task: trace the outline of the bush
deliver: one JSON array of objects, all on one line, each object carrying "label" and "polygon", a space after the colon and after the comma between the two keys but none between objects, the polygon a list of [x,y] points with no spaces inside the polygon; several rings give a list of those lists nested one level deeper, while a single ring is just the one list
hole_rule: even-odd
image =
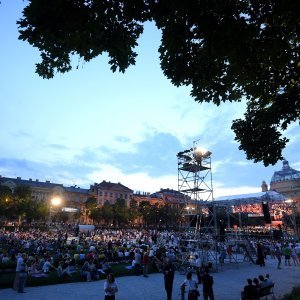
[{"label": "bush", "polygon": [[282,299],[283,300],[300,300],[300,286],[293,288],[292,293],[284,296]]}]

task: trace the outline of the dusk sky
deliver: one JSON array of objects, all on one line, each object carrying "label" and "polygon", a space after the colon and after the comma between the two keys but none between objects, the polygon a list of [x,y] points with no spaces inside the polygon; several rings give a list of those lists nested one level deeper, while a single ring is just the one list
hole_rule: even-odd
[{"label": "dusk sky", "polygon": [[[261,163],[247,162],[245,153],[238,150],[238,144],[234,140],[234,135],[230,128],[232,120],[243,116],[245,103],[228,103],[218,107],[212,104],[199,104],[192,99],[189,87],[175,87],[163,74],[160,68],[158,49],[160,42],[160,33],[153,24],[146,24],[144,32],[138,42],[136,65],[129,68],[125,74],[111,72],[106,55],[99,57],[88,63],[81,61],[74,57],[74,69],[68,73],[56,75],[54,79],[48,80],[40,78],[35,72],[35,64],[40,62],[39,52],[27,43],[18,40],[18,30],[16,22],[21,16],[22,8],[27,2],[20,0],[4,0],[0,5],[0,28],[1,32],[0,63],[1,71],[0,108],[1,120],[0,175],[15,178],[47,180],[67,186],[75,185],[86,188],[95,182],[99,183],[103,180],[122,183],[135,191],[154,192],[164,188],[178,189],[177,182],[177,152],[193,147],[193,141],[199,140],[198,144],[212,152],[212,160],[213,192],[215,197],[261,191],[262,179],[269,183],[274,172],[282,168],[282,161],[273,166],[266,167]],[[293,168],[300,170],[300,125],[292,124],[284,135],[291,140],[283,154]]]}]

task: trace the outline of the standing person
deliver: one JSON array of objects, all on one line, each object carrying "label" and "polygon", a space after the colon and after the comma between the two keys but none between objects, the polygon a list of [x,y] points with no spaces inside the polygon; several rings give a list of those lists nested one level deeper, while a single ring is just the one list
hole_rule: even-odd
[{"label": "standing person", "polygon": [[295,266],[298,265],[299,265],[299,263],[298,256],[296,252],[295,245],[292,245],[291,248],[291,257],[293,261]]},{"label": "standing person", "polygon": [[186,274],[186,278],[183,283],[181,287],[181,290],[185,289],[186,286],[188,290],[188,300],[198,300],[198,296],[200,296],[198,289],[198,285],[194,279],[192,278],[192,274],[193,273],[189,272]]},{"label": "standing person", "polygon": [[201,276],[201,282],[203,286],[203,294],[204,300],[206,300],[211,299],[209,300],[214,300],[214,296],[213,287],[214,281],[212,276],[210,274],[209,276],[209,271],[208,267],[206,267],[204,273],[205,274]]},{"label": "standing person", "polygon": [[172,299],[172,295],[173,283],[174,279],[175,269],[172,263],[169,258],[166,258],[165,260],[165,264],[163,267],[164,280],[165,288],[167,295],[167,300],[171,300]]},{"label": "standing person", "polygon": [[134,270],[136,276],[137,274],[137,276],[141,274],[141,258],[142,260],[141,255],[139,249],[136,249],[135,254],[135,255],[134,262],[135,260],[134,266]]},{"label": "standing person", "polygon": [[143,275],[144,277],[148,277],[149,262],[149,258],[148,251],[145,251],[143,255],[142,264],[143,262]]},{"label": "standing person", "polygon": [[258,263],[261,267],[264,266],[265,266],[265,262],[264,260],[265,258],[263,249],[261,244],[259,243],[257,243],[257,259]]},{"label": "standing person", "polygon": [[109,273],[105,282],[104,281],[104,286],[105,296],[104,300],[115,300],[115,295],[118,291],[118,286],[115,280],[115,278],[113,274],[111,272],[110,275]]},{"label": "standing person", "polygon": [[282,254],[281,249],[277,246],[276,245],[275,252],[275,256],[277,259],[278,260],[277,269],[281,269],[281,260]]},{"label": "standing person", "polygon": [[233,252],[231,244],[230,246],[229,244],[226,251],[229,259],[230,264],[232,262],[232,258]]},{"label": "standing person", "polygon": [[288,244],[286,243],[282,248],[282,252],[285,258],[285,265],[291,266],[290,262],[291,254],[291,250]]},{"label": "standing person", "polygon": [[16,276],[14,281],[14,285],[13,286],[14,290],[18,291],[19,287],[19,277],[22,263],[23,263],[26,257],[26,255],[24,252],[23,254],[19,253],[17,257],[16,272]]},{"label": "standing person", "polygon": [[24,261],[20,263],[19,276],[18,289],[18,293],[25,293],[24,289],[27,276],[28,269],[25,261]]}]

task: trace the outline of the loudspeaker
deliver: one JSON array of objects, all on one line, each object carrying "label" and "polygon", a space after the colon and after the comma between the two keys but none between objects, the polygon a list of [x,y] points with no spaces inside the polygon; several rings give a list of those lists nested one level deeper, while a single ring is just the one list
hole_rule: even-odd
[{"label": "loudspeaker", "polygon": [[264,218],[265,223],[270,224],[271,224],[271,219],[269,210],[268,203],[266,202],[262,202],[262,207]]}]

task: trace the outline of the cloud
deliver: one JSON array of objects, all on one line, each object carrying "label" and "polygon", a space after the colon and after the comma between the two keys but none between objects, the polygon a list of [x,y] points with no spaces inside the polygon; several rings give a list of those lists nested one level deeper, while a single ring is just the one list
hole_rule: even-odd
[{"label": "cloud", "polygon": [[12,135],[13,137],[18,138],[32,138],[32,135],[27,132],[23,130],[19,130],[12,133]]},{"label": "cloud", "polygon": [[[97,170],[93,172],[88,175],[90,182],[96,182],[98,183],[104,180],[113,182],[120,182],[126,186],[136,191],[144,192],[148,192],[152,193],[159,190],[161,188],[172,188],[177,190],[177,177],[172,175],[152,177],[146,173],[141,171],[134,173],[130,174],[126,174],[119,169],[113,166],[109,165],[100,165]],[[118,180],[116,181],[116,177]]]},{"label": "cloud", "polygon": [[178,139],[171,134],[167,133],[156,132],[151,134],[146,135],[143,141],[133,144],[134,152],[124,151],[122,145],[117,149],[109,149],[108,146],[101,147],[101,149],[110,154],[105,158],[102,161],[118,167],[123,172],[130,174],[142,172],[154,177],[160,176],[164,176],[172,174],[177,175],[177,160],[176,156],[177,152],[181,150],[181,145]]},{"label": "cloud", "polygon": [[50,149],[51,148],[55,150],[65,150],[70,149],[66,146],[61,144],[48,144],[46,147]]}]

